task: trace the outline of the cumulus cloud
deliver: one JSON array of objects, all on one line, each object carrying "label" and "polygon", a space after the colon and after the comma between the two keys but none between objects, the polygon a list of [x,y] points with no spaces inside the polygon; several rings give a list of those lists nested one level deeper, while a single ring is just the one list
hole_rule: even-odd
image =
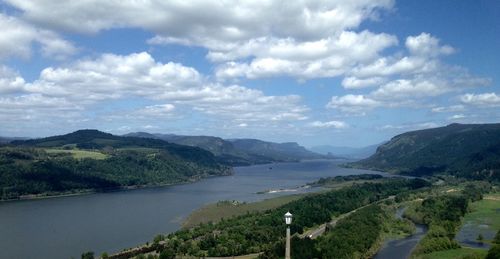
[{"label": "cumulus cloud", "polygon": [[134,112],[133,114],[138,116],[149,117],[163,117],[171,115],[174,110],[175,110],[175,106],[171,104],[159,104],[157,105],[153,105],[147,106]]},{"label": "cumulus cloud", "polygon": [[25,83],[24,79],[11,69],[5,66],[0,66],[0,93],[5,94],[9,94],[24,91]]},{"label": "cumulus cloud", "polygon": [[399,79],[388,83],[383,85],[372,93],[372,96],[378,99],[384,99],[388,100],[401,99],[416,98],[426,96],[437,96],[449,91],[445,82],[441,82],[438,80],[413,80]]},{"label": "cumulus cloud", "polygon": [[324,121],[326,122],[319,121],[315,121],[308,124],[309,127],[318,128],[328,128],[343,129],[348,127],[348,125],[346,122],[340,121]]},{"label": "cumulus cloud", "polygon": [[359,113],[361,114],[368,110],[370,110],[376,107],[380,106],[380,102],[377,101],[364,96],[365,95],[355,95],[349,94],[344,96],[338,97],[340,96],[333,96],[329,102],[326,107],[328,108],[337,109],[343,112],[352,113]]},{"label": "cumulus cloud", "polygon": [[51,27],[75,32],[94,33],[107,29],[129,27],[140,28],[155,32],[159,35],[170,37],[171,41],[182,41],[201,45],[213,42],[227,42],[250,39],[268,35],[272,35],[281,38],[314,39],[323,38],[343,30],[358,27],[364,20],[376,18],[378,11],[385,9],[389,9],[394,5],[393,0],[353,0],[331,1],[325,0],[285,2],[279,1],[256,2],[251,0],[239,1],[209,1],[203,0],[187,1],[111,1],[87,0],[75,2],[71,1],[56,2],[48,0],[5,0],[11,5],[21,10],[25,19]]},{"label": "cumulus cloud", "polygon": [[51,101],[60,100],[66,103],[73,103],[82,107],[87,107],[100,102],[138,97],[158,101],[168,101],[169,103],[151,105],[132,112],[130,116],[145,118],[150,118],[169,115],[175,112],[176,106],[188,107],[195,111],[243,123],[247,121],[263,121],[267,122],[294,121],[304,120],[308,118],[306,114],[310,109],[306,106],[301,104],[301,97],[296,95],[270,96],[265,94],[261,91],[238,85],[227,85],[210,82],[195,69],[176,63],[161,63],[156,61],[146,52],[123,55],[105,54],[95,59],[81,60],[62,67],[50,67],[43,70],[37,80],[27,83],[22,78],[18,78],[6,69],[5,78],[0,78],[0,82],[7,82],[6,86],[0,85],[0,89],[4,91],[13,91],[12,82],[19,82],[15,89],[22,89],[27,96],[36,96]]},{"label": "cumulus cloud", "polygon": [[[216,75],[222,80],[227,78],[242,77],[255,78],[286,75],[302,79],[338,76],[357,63],[376,58],[381,51],[398,43],[397,38],[391,35],[366,31],[354,32],[363,21],[377,18],[379,12],[393,8],[394,0],[348,0],[332,1],[324,0],[284,2],[280,1],[256,2],[251,0],[218,2],[202,0],[185,2],[171,1],[107,1],[87,0],[77,2],[29,1],[7,0],[9,4],[20,10],[24,19],[37,24],[58,30],[82,33],[97,33],[101,31],[116,28],[140,28],[157,34],[147,42],[154,45],[165,44],[178,44],[208,48],[207,58],[212,62],[221,63],[216,69]],[[248,62],[243,60],[251,58]]]},{"label": "cumulus cloud", "polygon": [[358,89],[378,85],[388,80],[382,77],[375,77],[360,79],[362,78],[350,77],[345,77],[341,83],[344,88],[349,89]]},{"label": "cumulus cloud", "polygon": [[460,98],[461,102],[465,104],[472,105],[480,107],[495,107],[500,106],[500,96],[495,93],[491,92],[493,93],[474,94],[470,94],[470,93],[460,96]]},{"label": "cumulus cloud", "polygon": [[218,66],[215,72],[218,78],[244,77],[251,78],[257,78],[283,75],[305,79],[327,77],[333,77],[341,75],[357,64],[367,62],[378,57],[380,52],[386,48],[397,44],[397,39],[393,36],[386,34],[376,34],[366,31],[359,32],[345,31],[337,35],[316,41],[300,42],[290,38],[284,39],[272,39],[264,38],[249,42],[242,46],[236,45],[230,50],[224,50],[224,52],[216,52],[212,51],[208,54],[209,58],[215,61],[221,61],[234,60],[251,56],[254,57],[251,61],[245,62],[230,61]]},{"label": "cumulus cloud", "polygon": [[427,33],[422,33],[417,36],[411,36],[407,37],[405,44],[411,54],[418,56],[430,56],[432,57],[442,55],[447,55],[451,54],[455,52],[454,48],[448,45],[440,45],[439,40]]},{"label": "cumulus cloud", "polygon": [[37,42],[41,47],[41,54],[44,56],[55,59],[63,59],[74,54],[77,50],[72,43],[63,39],[55,32],[38,28],[14,17],[0,13],[0,31],[2,31],[2,37],[0,37],[0,58],[5,58],[13,56],[24,58],[29,58],[32,53],[32,45]]}]

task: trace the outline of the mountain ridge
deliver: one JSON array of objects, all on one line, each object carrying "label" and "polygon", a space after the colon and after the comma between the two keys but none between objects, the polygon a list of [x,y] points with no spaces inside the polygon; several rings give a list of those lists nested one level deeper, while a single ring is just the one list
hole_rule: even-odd
[{"label": "mountain ridge", "polygon": [[376,153],[368,158],[349,165],[356,167],[386,171],[393,173],[421,176],[426,176],[444,173],[474,179],[491,179],[498,180],[500,176],[500,124],[455,124],[443,127],[406,132],[393,137],[390,141],[378,147]]},{"label": "mountain ridge", "polygon": [[238,165],[244,165],[259,164],[277,162],[287,162],[298,161],[304,159],[324,158],[325,156],[310,151],[295,142],[278,143],[249,138],[235,139],[224,139],[219,137],[209,136],[193,136],[169,134],[152,133],[142,132],[131,132],[123,136],[130,136],[161,139],[170,142],[183,145],[196,146],[206,150],[218,157],[220,162],[235,166]]}]

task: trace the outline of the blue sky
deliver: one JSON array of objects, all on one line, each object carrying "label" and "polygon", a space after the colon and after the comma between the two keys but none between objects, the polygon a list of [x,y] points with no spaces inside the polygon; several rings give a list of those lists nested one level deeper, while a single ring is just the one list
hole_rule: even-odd
[{"label": "blue sky", "polygon": [[452,123],[495,123],[499,121],[500,93],[499,77],[500,59],[500,4],[496,1],[449,0],[395,1],[391,0],[283,1],[62,1],[3,0],[0,4],[0,119],[2,123],[0,136],[18,136],[39,137],[65,133],[84,128],[93,128],[117,134],[139,131],[193,135],[211,135],[229,138],[257,138],[278,142],[295,141],[306,146],[330,144],[340,146],[361,146],[379,143],[405,131],[442,126]]}]

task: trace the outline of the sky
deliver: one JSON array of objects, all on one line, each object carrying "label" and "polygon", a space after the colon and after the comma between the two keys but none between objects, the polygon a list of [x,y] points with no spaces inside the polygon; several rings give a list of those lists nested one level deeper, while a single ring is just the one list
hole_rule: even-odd
[{"label": "sky", "polygon": [[0,136],[44,137],[90,128],[117,134],[139,131],[191,135],[209,135],[227,138],[256,138],[278,142],[294,141],[306,146],[327,145],[359,147],[383,142],[398,134],[408,131],[443,126],[453,123],[497,123],[500,119],[500,2],[496,0],[421,0],[417,1],[373,0],[307,0],[285,1],[228,0],[212,1],[81,0],[75,1],[29,0],[2,0],[0,4]]}]

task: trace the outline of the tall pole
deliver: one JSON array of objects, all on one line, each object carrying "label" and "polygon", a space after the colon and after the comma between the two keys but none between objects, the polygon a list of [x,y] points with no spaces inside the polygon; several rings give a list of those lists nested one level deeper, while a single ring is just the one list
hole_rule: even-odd
[{"label": "tall pole", "polygon": [[285,259],[289,259],[291,258],[290,255],[290,228],[291,227],[287,226],[286,233],[286,244]]}]

